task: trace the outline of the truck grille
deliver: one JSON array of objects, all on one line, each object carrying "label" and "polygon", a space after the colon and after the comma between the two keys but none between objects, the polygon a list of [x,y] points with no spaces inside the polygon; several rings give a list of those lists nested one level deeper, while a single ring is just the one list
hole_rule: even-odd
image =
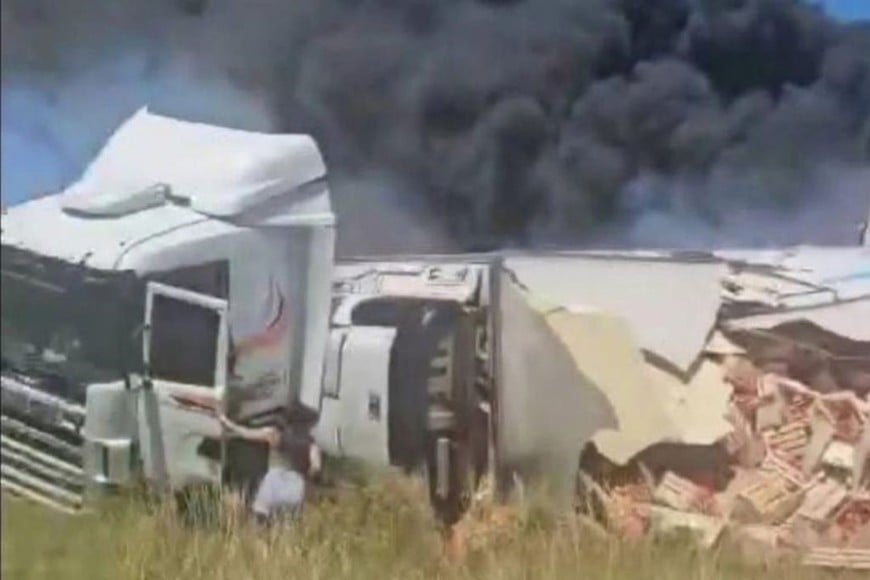
[{"label": "truck grille", "polygon": [[79,431],[84,421],[85,408],[38,390],[28,380],[4,375],[0,380],[2,391],[2,415],[0,419],[0,482],[4,491],[22,496],[63,512],[74,513],[81,509],[84,491],[84,476],[82,466],[82,439]]}]

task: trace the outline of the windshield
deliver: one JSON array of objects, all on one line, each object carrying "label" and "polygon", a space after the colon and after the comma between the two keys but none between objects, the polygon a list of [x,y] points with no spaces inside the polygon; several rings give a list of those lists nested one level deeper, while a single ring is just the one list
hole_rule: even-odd
[{"label": "windshield", "polygon": [[130,273],[106,273],[42,258],[4,247],[2,267],[2,303],[0,321],[2,325],[2,364],[4,372],[18,372],[39,380],[41,388],[68,399],[83,401],[86,386],[91,383],[116,380],[135,366],[139,351],[134,335],[141,316],[142,302],[136,289],[135,277]]}]

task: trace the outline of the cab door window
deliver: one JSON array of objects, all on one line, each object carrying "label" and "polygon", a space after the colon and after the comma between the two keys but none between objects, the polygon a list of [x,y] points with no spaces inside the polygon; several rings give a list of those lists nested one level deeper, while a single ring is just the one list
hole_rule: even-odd
[{"label": "cab door window", "polygon": [[[216,350],[216,338],[219,332],[220,316],[213,310],[157,294],[154,298],[151,323],[151,352],[150,369],[152,377],[179,383],[213,387],[215,382]],[[194,265],[157,273],[149,278],[163,284],[227,300],[229,299],[229,271],[228,262],[224,260]]]},{"label": "cab door window", "polygon": [[220,260],[159,272],[148,278],[153,281],[207,295],[229,300],[229,265],[227,260]]}]

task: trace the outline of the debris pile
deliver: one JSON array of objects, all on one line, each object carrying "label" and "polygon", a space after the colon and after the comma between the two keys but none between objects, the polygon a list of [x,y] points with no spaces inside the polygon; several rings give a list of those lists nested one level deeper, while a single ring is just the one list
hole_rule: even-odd
[{"label": "debris pile", "polygon": [[[709,263],[692,270],[687,264],[661,262],[599,266],[576,259],[587,281],[606,274],[609,288],[615,288],[613,277],[635,278],[623,288],[644,287],[644,295],[602,296],[579,285],[557,303],[583,305],[583,324],[590,326],[590,311],[603,310],[629,321],[630,331],[622,340],[634,340],[642,358],[620,362],[610,350],[606,355],[613,365],[619,362],[624,373],[613,381],[584,358],[578,347],[570,352],[577,366],[606,397],[618,421],[588,438],[594,452],[581,461],[581,491],[593,494],[610,529],[626,538],[682,530],[694,534],[705,548],[729,540],[748,555],[767,559],[791,554],[802,558],[806,565],[870,569],[870,315],[870,255],[865,251],[838,253],[807,249],[781,253],[725,256],[725,271],[717,274]],[[568,349],[582,332],[581,325],[560,332],[553,314],[546,315]],[[691,284],[695,275],[694,295],[673,297],[668,280]],[[532,282],[544,276],[526,267],[525,279]],[[633,375],[623,370],[634,364]]]},{"label": "debris pile", "polygon": [[[542,470],[566,496],[579,487],[582,507],[621,536],[636,537],[679,529],[690,531],[707,547],[729,538],[745,551],[765,558],[791,551],[820,566],[864,566],[870,553],[870,531],[865,508],[870,492],[867,470],[870,430],[870,253],[866,248],[802,248],[765,251],[719,251],[701,254],[614,252],[505,257],[499,283],[500,420],[507,428],[497,431],[501,466],[531,480]],[[583,443],[579,480],[575,480],[578,441]],[[532,456],[543,458],[536,466],[527,462]]]},{"label": "debris pile", "polygon": [[668,469],[656,477],[640,463],[636,464],[637,481],[606,489],[593,483],[598,497],[606,504],[606,518],[612,529],[629,538],[649,533],[665,533],[680,529],[694,533],[703,547],[711,547],[727,534],[749,554],[754,553],[768,558],[774,555],[803,554],[807,565],[870,568],[870,396],[864,400],[851,391],[819,393],[790,378],[759,371],[748,373],[745,361],[736,367],[743,371],[733,374],[734,365],[723,364],[728,382],[733,386],[730,414],[733,430],[718,445],[725,450],[731,476],[722,489],[716,489],[714,474],[695,473],[687,476]]}]

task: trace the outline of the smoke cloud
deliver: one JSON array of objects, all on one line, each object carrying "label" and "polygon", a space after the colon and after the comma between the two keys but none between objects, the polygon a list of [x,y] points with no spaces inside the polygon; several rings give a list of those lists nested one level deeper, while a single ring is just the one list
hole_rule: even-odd
[{"label": "smoke cloud", "polygon": [[421,251],[574,244],[699,246],[724,244],[855,243],[857,224],[870,202],[870,24],[836,24],[810,3],[797,0],[415,0],[83,0],[2,0],[2,195],[5,203],[60,188],[76,176],[116,124],[145,102],[158,111],[242,128],[312,133],[324,149],[344,230],[340,248],[405,251],[403,230]]}]

